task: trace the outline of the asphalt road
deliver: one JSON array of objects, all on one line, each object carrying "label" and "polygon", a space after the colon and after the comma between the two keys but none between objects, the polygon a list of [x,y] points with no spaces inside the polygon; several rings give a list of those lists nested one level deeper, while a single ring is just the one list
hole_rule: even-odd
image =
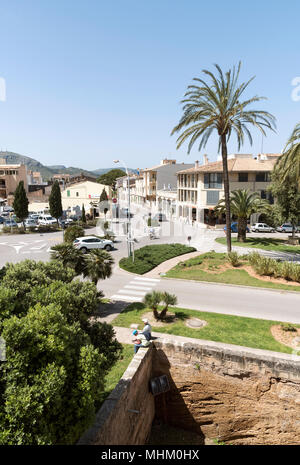
[{"label": "asphalt road", "polygon": [[[133,301],[141,301],[145,294],[153,289],[164,290],[177,295],[178,299],[178,306],[205,311],[290,322],[300,324],[300,293],[256,288],[193,282],[189,281],[161,278],[161,279],[148,278],[131,274],[119,269],[117,265],[119,259],[127,254],[127,243],[119,240],[115,245],[115,249],[112,253],[116,263],[112,277],[107,280],[99,282],[98,287],[104,291],[106,297],[116,301],[128,302]],[[28,258],[38,260],[49,260],[51,246],[63,241],[62,232],[54,233],[19,235],[0,235],[0,268],[7,262],[15,263]],[[213,249],[218,250],[214,241],[216,234],[207,237],[199,247],[199,252]],[[170,237],[154,240],[143,238],[135,246],[137,248],[147,244],[170,242]],[[266,235],[263,237],[284,237],[279,234]],[[87,234],[95,234],[97,229],[90,229]],[[172,238],[173,242],[179,242],[178,238]],[[222,231],[219,235],[223,235]]]}]

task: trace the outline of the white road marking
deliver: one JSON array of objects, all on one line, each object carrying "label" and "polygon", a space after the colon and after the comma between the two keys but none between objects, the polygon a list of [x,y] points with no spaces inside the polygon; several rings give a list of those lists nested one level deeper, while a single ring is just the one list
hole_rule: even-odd
[{"label": "white road marking", "polygon": [[[140,291],[126,290],[125,292],[129,294],[138,295],[144,296],[145,295],[145,291],[141,292]],[[123,289],[119,291],[117,292],[120,293],[124,292]]]},{"label": "white road marking", "polygon": [[149,280],[149,284],[151,282],[157,283],[160,282],[160,279],[151,278],[147,278],[137,277],[133,279],[135,280],[144,281],[148,282]]},{"label": "white road marking", "polygon": [[152,289],[151,287],[147,287],[134,285],[125,285],[124,288],[129,289],[134,289],[147,291]]},{"label": "white road marking", "polygon": [[136,301],[140,301],[142,300],[141,296],[140,298],[132,296],[124,295],[114,295],[110,297],[111,299],[118,300],[125,300]]}]

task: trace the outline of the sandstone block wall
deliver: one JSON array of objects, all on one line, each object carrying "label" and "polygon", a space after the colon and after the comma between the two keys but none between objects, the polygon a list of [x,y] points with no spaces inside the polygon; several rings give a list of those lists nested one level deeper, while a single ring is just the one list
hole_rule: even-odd
[{"label": "sandstone block wall", "polygon": [[94,423],[90,429],[83,434],[77,445],[144,445],[150,432],[152,423],[154,418],[155,410],[154,399],[149,390],[149,381],[151,377],[152,369],[152,347],[145,349],[140,348],[117,385],[103,404],[97,415]]},{"label": "sandstone block wall", "polygon": [[207,438],[217,438],[230,444],[300,444],[300,360],[291,355],[271,352],[205,341],[196,341],[192,344],[188,343],[167,343],[156,341],[153,353],[153,376],[168,374],[172,391],[155,397],[156,415],[169,424],[193,431]]}]

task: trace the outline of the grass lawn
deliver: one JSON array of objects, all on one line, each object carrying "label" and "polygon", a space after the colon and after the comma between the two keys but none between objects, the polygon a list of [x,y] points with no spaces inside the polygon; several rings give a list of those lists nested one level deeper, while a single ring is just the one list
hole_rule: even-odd
[{"label": "grass lawn", "polygon": [[132,258],[122,258],[119,263],[119,266],[123,269],[127,271],[132,272],[139,274],[143,274],[151,270],[163,262],[170,259],[197,250],[193,247],[190,247],[182,244],[178,244],[166,244],[150,245],[142,247],[136,250],[135,253],[134,262],[132,262]]},{"label": "grass lawn", "polygon": [[[176,314],[178,321],[169,324],[165,327],[152,327],[152,331],[220,342],[286,353],[291,353],[292,349],[276,341],[273,337],[270,331],[270,327],[280,322],[259,319],[242,317],[178,308],[170,308],[171,312]],[[114,326],[129,327],[133,323],[139,324],[141,329],[143,325],[141,320],[142,316],[149,311],[143,304],[137,302],[129,305],[114,321]],[[207,321],[207,325],[200,329],[189,328],[185,324],[185,320],[190,317],[195,317]],[[300,327],[300,325],[292,325],[296,327]]]},{"label": "grass lawn", "polygon": [[[227,254],[223,253],[209,252],[190,259],[184,262],[185,266],[182,264],[178,264],[166,273],[166,277],[201,281],[208,282],[242,285],[256,287],[277,289],[300,292],[300,286],[277,283],[267,281],[250,276],[246,270],[233,267],[222,271],[221,267],[228,263],[227,258]],[[248,264],[247,260],[243,259],[243,264]]]},{"label": "grass lawn", "polygon": [[121,357],[111,369],[108,373],[105,378],[105,390],[103,394],[103,398],[102,403],[106,399],[115,387],[122,376],[126,370],[134,355],[133,350],[133,344],[122,344],[123,350]]},{"label": "grass lawn", "polygon": [[[244,243],[238,242],[236,237],[232,237],[232,245],[236,246],[245,247],[250,247],[273,251],[300,254],[300,246],[293,246],[287,245],[285,239],[272,238],[254,237],[248,237]],[[216,238],[216,242],[226,246],[226,237]]]}]

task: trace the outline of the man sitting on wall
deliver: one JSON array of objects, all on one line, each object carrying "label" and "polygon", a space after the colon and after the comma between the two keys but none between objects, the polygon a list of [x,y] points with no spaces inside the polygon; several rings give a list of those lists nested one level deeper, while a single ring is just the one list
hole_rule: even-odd
[{"label": "man sitting on wall", "polygon": [[132,334],[132,335],[137,336],[136,338],[131,341],[134,342],[134,354],[136,354],[139,348],[142,347],[147,347],[150,345],[150,341],[148,341],[143,333],[141,333],[139,334],[137,330],[134,330]]},{"label": "man sitting on wall", "polygon": [[142,331],[139,331],[139,334],[144,334],[145,338],[146,336],[147,341],[150,341],[151,339],[151,334],[152,328],[147,318],[142,319],[142,320],[144,324],[144,329],[143,327]]}]

